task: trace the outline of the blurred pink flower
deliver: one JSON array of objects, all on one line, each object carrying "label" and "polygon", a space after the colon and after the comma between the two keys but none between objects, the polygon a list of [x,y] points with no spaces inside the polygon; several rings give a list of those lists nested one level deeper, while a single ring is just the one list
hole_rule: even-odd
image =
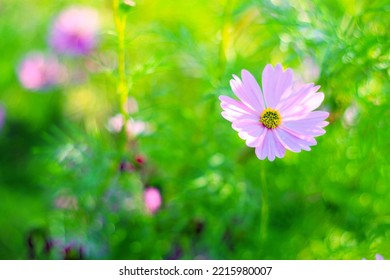
[{"label": "blurred pink flower", "polygon": [[143,133],[148,131],[148,124],[142,121],[138,121],[131,119],[127,121],[126,128],[126,132],[129,138],[133,138]]},{"label": "blurred pink flower", "polygon": [[[379,254],[376,254],[375,256],[375,260],[385,260],[383,256]],[[368,260],[366,258],[362,258],[362,260]]]},{"label": "blurred pink flower", "polygon": [[23,59],[19,66],[18,71],[18,77],[23,87],[30,90],[42,90],[58,84],[63,81],[65,74],[65,70],[63,66],[58,62],[57,58],[51,55],[46,55],[42,53],[37,52],[33,52],[26,55]]},{"label": "blurred pink flower", "polygon": [[[126,132],[127,136],[131,139],[141,134],[150,132],[149,125],[149,124],[145,122],[132,119],[129,119],[126,123]],[[118,133],[121,131],[124,124],[123,116],[120,114],[118,114],[113,117],[111,117],[108,121],[108,127],[107,127],[109,131],[114,133]]]},{"label": "blurred pink flower", "polygon": [[140,154],[139,154],[134,157],[135,161],[138,165],[143,165],[146,161],[146,157]]},{"label": "blurred pink flower", "polygon": [[384,260],[384,257],[381,255],[380,254],[376,254],[375,257],[376,260]]},{"label": "blurred pink flower", "polygon": [[0,130],[1,130],[4,124],[5,118],[5,111],[2,105],[0,105]]},{"label": "blurred pink flower", "polygon": [[359,115],[359,111],[357,106],[356,103],[352,103],[345,111],[343,115],[342,122],[344,126],[348,127],[348,126],[350,127],[355,125]]},{"label": "blurred pink flower", "polygon": [[135,98],[129,97],[127,101],[126,107],[127,113],[132,114],[138,112],[138,104]]},{"label": "blurred pink flower", "polygon": [[151,187],[149,187],[145,189],[144,194],[144,200],[146,207],[149,212],[153,214],[154,213],[160,208],[162,201],[161,195],[159,190],[157,188]]},{"label": "blurred pink flower", "polygon": [[71,55],[88,55],[96,47],[98,39],[99,24],[98,13],[92,8],[80,6],[71,6],[61,12],[55,20],[52,27],[49,40],[51,46],[56,52]]},{"label": "blurred pink flower", "polygon": [[110,118],[109,117],[108,123],[108,127],[107,127],[110,132],[112,132],[119,133],[121,130],[123,126],[123,116],[120,114],[118,114],[114,116]]},{"label": "blurred pink flower", "polygon": [[298,84],[293,82],[293,72],[290,68],[284,71],[279,63],[274,69],[270,64],[266,66],[262,74],[262,90],[253,76],[247,70],[242,70],[242,81],[235,74],[230,82],[232,89],[239,100],[233,99],[227,96],[220,96],[223,117],[232,123],[232,127],[237,131],[239,136],[244,139],[249,147],[254,147],[257,157],[262,160],[266,158],[272,161],[277,157],[282,158],[285,154],[286,149],[296,152],[303,150],[309,151],[311,146],[316,145],[315,137],[326,133],[322,128],[329,124],[325,120],[330,114],[324,111],[312,111],[320,106],[324,98],[324,93],[317,92],[320,87],[313,84]]},{"label": "blurred pink flower", "polygon": [[62,195],[56,198],[54,203],[56,208],[68,210],[73,209],[73,210],[78,208],[78,205],[77,198],[73,196],[67,195]]},{"label": "blurred pink flower", "polygon": [[123,0],[123,2],[125,5],[132,6],[136,6],[136,5],[135,1],[131,0]]}]

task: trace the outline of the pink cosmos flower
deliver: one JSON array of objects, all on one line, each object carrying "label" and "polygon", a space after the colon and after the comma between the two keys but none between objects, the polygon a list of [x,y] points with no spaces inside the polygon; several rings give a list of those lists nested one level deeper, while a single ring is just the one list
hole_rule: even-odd
[{"label": "pink cosmos flower", "polygon": [[233,99],[227,96],[220,96],[223,117],[232,123],[232,127],[237,131],[240,138],[246,141],[247,146],[255,148],[255,153],[260,160],[267,158],[272,162],[276,157],[281,158],[285,155],[286,149],[296,152],[303,150],[309,151],[311,146],[316,145],[315,137],[326,133],[322,128],[329,124],[325,120],[330,114],[324,111],[312,111],[320,106],[324,98],[324,93],[317,92],[320,87],[313,84],[300,84],[293,82],[293,72],[290,68],[284,71],[279,63],[274,69],[270,64],[266,66],[262,74],[262,90],[252,75],[247,70],[242,70],[242,80],[234,75],[230,83],[233,91],[239,100]]},{"label": "pink cosmos flower", "polygon": [[47,55],[39,52],[33,52],[26,55],[23,59],[19,66],[18,71],[18,77],[23,87],[30,90],[39,90],[46,89],[59,83],[63,81],[65,74],[65,70],[63,66],[58,62],[57,58],[51,55]]},{"label": "pink cosmos flower", "polygon": [[149,212],[153,214],[154,213],[160,208],[162,201],[161,195],[159,190],[157,188],[151,187],[149,187],[145,189],[144,194],[144,199],[146,207]]},{"label": "pink cosmos flower", "polygon": [[81,6],[71,6],[60,13],[59,15],[55,20],[52,27],[50,35],[49,42],[52,47],[56,52],[71,55],[87,55],[96,47],[98,39],[97,36],[99,29],[99,23],[98,14],[94,9]]}]

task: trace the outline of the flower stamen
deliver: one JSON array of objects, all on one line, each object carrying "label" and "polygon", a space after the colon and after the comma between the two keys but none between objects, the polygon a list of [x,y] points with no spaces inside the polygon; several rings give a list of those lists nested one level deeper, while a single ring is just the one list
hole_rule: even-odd
[{"label": "flower stamen", "polygon": [[262,113],[260,118],[260,122],[266,127],[270,129],[273,129],[279,126],[281,122],[281,117],[278,111],[270,108],[266,108]]}]

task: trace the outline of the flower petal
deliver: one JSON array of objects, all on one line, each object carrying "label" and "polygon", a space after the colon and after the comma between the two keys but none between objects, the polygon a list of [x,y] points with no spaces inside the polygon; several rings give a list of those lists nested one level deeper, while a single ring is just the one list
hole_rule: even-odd
[{"label": "flower petal", "polygon": [[304,124],[309,125],[307,124],[315,125],[315,124],[323,122],[325,119],[329,117],[329,113],[324,111],[312,111],[314,112],[299,113],[292,115],[288,117],[282,117],[282,121],[285,122],[292,122],[290,121],[301,122],[304,126]]},{"label": "flower petal", "polygon": [[313,94],[307,98],[304,102],[304,106],[306,111],[312,111],[316,109],[320,106],[324,99],[324,93],[320,92]]},{"label": "flower petal", "polygon": [[230,84],[232,89],[236,96],[240,99],[242,103],[246,105],[246,106],[259,114],[262,112],[262,108],[258,101],[257,101],[256,97],[251,90],[248,90],[248,86],[243,83],[236,75],[233,75],[233,79],[230,80]]},{"label": "flower petal", "polygon": [[279,129],[286,132],[292,136],[292,138],[295,142],[295,143],[299,145],[301,149],[309,151],[310,149],[309,147],[317,144],[317,143],[313,136],[311,131],[305,131],[293,129],[289,128],[284,125],[283,125],[279,127]]},{"label": "flower petal", "polygon": [[280,107],[279,109],[283,118],[287,118],[293,116],[295,116],[307,113],[316,109],[319,107],[324,99],[324,94],[321,92],[316,93],[316,89],[320,87],[313,87],[311,88],[307,88],[302,90],[293,96],[287,99],[280,102]]},{"label": "flower petal", "polygon": [[290,150],[294,152],[300,152],[302,148],[301,148],[300,144],[304,144],[302,140],[294,135],[288,132],[281,128],[276,128],[278,129],[275,129],[276,136],[285,148]]},{"label": "flower petal", "polygon": [[289,90],[291,94],[282,98],[276,108],[278,110],[282,113],[283,112],[290,110],[298,105],[299,105],[303,102],[302,101],[309,97],[317,91],[320,87],[319,86],[315,86],[313,85],[315,84],[312,83],[308,84],[302,84],[297,87],[294,87]]},{"label": "flower petal", "polygon": [[243,117],[248,118],[259,119],[258,114],[253,111],[253,110],[249,108],[244,104],[227,96],[220,96],[219,98],[221,102],[221,106],[224,111],[223,113],[222,111],[222,116],[226,119],[232,122],[238,119]]},{"label": "flower petal", "polygon": [[[252,135],[247,134],[245,140],[246,138],[246,145],[253,148],[258,146],[261,145],[264,139],[266,132],[267,129],[264,126],[260,125],[257,129],[255,133]],[[242,135],[239,136],[242,138],[244,138],[240,136]]]},{"label": "flower petal", "polygon": [[271,130],[272,138],[271,145],[275,152],[276,157],[280,158],[284,157],[286,149],[285,148],[282,144],[277,137],[275,128]]},{"label": "flower petal", "polygon": [[259,141],[255,151],[257,157],[261,160],[262,160],[268,157],[269,160],[272,161],[277,157],[282,158],[285,154],[285,149],[283,146],[276,137],[275,132],[274,130],[268,129],[265,128],[265,131],[262,141]]},{"label": "flower petal", "polygon": [[263,95],[259,85],[256,80],[250,72],[246,70],[242,70],[241,74],[242,76],[243,84],[246,89],[246,92],[252,97],[251,100],[255,103],[254,107],[259,109],[258,113],[261,113],[265,108],[262,95]]},{"label": "flower petal", "polygon": [[238,120],[233,122],[232,124],[232,128],[239,132],[244,131],[249,132],[253,130],[261,129],[262,124],[257,120],[247,119],[240,119]]},{"label": "flower petal", "polygon": [[274,69],[269,63],[265,68],[262,74],[262,84],[263,90],[267,105],[267,107],[276,108],[284,92],[292,86],[293,73],[291,69],[287,69],[286,71],[283,71],[282,66],[278,63]]},{"label": "flower petal", "polygon": [[268,155],[268,146],[269,130],[267,129],[266,128],[263,134],[262,141],[259,141],[258,146],[256,146],[255,152],[257,157],[261,160],[264,160]]}]

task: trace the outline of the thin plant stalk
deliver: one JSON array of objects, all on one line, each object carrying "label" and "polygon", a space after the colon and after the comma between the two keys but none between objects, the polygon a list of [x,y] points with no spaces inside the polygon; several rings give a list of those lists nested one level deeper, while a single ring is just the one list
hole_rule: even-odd
[{"label": "thin plant stalk", "polygon": [[122,116],[127,118],[127,111],[126,106],[128,94],[128,84],[126,80],[125,59],[125,42],[126,20],[126,14],[120,12],[119,7],[119,0],[113,0],[113,4],[114,18],[115,24],[118,40],[117,50],[118,62],[118,84],[117,91],[120,97],[120,109]]},{"label": "thin plant stalk", "polygon": [[268,234],[268,227],[269,213],[268,192],[266,180],[266,172],[265,167],[266,166],[262,165],[261,172],[261,213],[260,234],[260,238],[262,245],[266,241]]},{"label": "thin plant stalk", "polygon": [[230,24],[232,11],[232,0],[226,0],[225,6],[224,8],[222,21],[221,36],[221,41],[219,47],[219,58],[218,63],[219,73],[219,77],[220,79],[223,75],[226,69],[227,57],[227,51],[229,43]]},{"label": "thin plant stalk", "polygon": [[126,14],[120,11],[120,0],[113,0],[113,10],[115,26],[118,40],[117,41],[117,47],[118,69],[118,74],[117,91],[119,98],[119,106],[120,112],[123,118],[122,134],[123,142],[123,149],[126,145],[126,123],[129,117],[127,108],[128,90],[129,92],[128,84],[126,79],[125,56],[125,43],[126,21]]}]

